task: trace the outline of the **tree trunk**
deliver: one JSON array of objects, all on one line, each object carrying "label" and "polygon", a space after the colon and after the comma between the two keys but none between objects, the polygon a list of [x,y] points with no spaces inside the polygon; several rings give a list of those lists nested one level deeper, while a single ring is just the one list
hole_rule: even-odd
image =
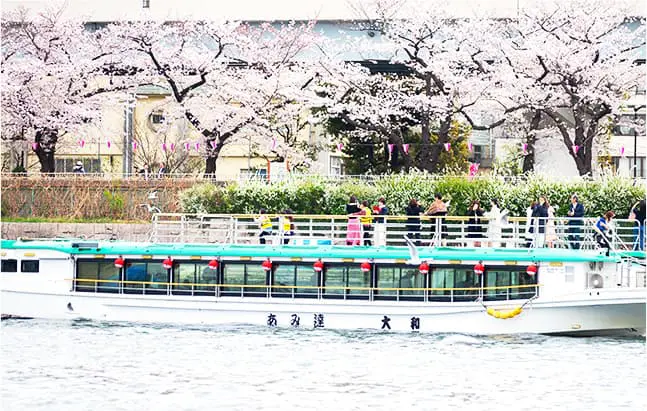
[{"label": "tree trunk", "polygon": [[217,160],[222,147],[219,143],[215,148],[211,148],[211,141],[218,141],[216,140],[207,140],[207,156],[205,160],[206,165],[204,177],[214,179],[216,178]]},{"label": "tree trunk", "polygon": [[58,137],[58,130],[44,128],[44,129],[37,130],[35,137],[35,142],[38,143],[35,151],[41,166],[40,172],[52,175],[55,171],[55,150]]},{"label": "tree trunk", "polygon": [[444,144],[449,141],[449,135],[451,124],[451,117],[447,117],[440,122],[440,127],[438,131],[437,140],[435,144],[430,144],[430,155],[428,160],[429,164],[429,168],[427,170],[432,173],[439,172],[440,154],[444,148]]},{"label": "tree trunk", "polygon": [[535,157],[536,132],[539,128],[541,117],[541,110],[535,110],[533,117],[530,124],[530,131],[528,135],[526,140],[527,148],[527,154],[524,156],[522,169],[523,173],[528,173],[534,171]]}]

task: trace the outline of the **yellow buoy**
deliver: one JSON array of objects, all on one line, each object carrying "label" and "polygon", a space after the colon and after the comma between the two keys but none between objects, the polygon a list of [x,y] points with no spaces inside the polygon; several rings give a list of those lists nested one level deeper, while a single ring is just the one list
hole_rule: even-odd
[{"label": "yellow buoy", "polygon": [[496,318],[503,319],[507,319],[512,318],[517,316],[522,312],[522,308],[521,307],[517,307],[511,310],[506,311],[502,311],[494,309],[490,307],[491,308],[487,308],[487,314]]}]

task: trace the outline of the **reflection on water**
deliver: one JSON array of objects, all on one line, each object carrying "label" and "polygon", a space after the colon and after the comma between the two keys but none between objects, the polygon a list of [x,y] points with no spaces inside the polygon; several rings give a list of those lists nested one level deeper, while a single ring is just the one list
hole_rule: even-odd
[{"label": "reflection on water", "polygon": [[296,410],[315,409],[370,410],[415,409],[542,410],[559,409],[568,410],[645,409],[645,340],[641,338],[577,338],[524,335],[486,337],[454,334],[391,333],[380,331],[343,331],[235,326],[166,326],[84,321],[9,320],[2,321],[2,410],[138,410],[142,409],[173,410],[223,409],[228,410]]}]

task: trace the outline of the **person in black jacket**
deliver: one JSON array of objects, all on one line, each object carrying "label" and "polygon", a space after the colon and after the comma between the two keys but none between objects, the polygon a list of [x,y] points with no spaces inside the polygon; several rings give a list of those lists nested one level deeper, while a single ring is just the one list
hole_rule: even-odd
[{"label": "person in black jacket", "polygon": [[[483,223],[482,218],[485,212],[481,209],[479,200],[473,200],[468,209],[467,214],[469,218],[467,224],[468,224],[467,231],[468,232],[467,237],[470,238],[484,238],[482,233],[483,229],[482,224]],[[480,247],[480,241],[474,241],[474,247]]]},{"label": "person in black jacket", "polygon": [[568,224],[569,228],[568,230],[569,234],[568,238],[572,249],[580,249],[580,237],[581,227],[583,223],[582,217],[583,219],[585,212],[584,206],[578,201],[577,195],[573,194],[571,198],[571,205],[567,214],[568,216],[573,218],[568,220]]},{"label": "person in black jacket", "polygon": [[630,212],[630,218],[632,218],[636,221],[636,225],[634,231],[635,238],[633,250],[644,250],[645,234],[646,205],[645,198],[634,204]]},{"label": "person in black jacket", "polygon": [[537,233],[540,234],[536,237],[537,241],[534,247],[543,247],[544,241],[545,228],[548,216],[548,205],[545,196],[540,196],[538,204],[534,208],[532,214],[533,221],[531,229],[532,229],[534,233],[534,228],[537,227]]},{"label": "person in black jacket", "polygon": [[408,237],[413,240],[415,237],[416,241],[415,242],[416,246],[420,246],[420,216],[424,211],[422,207],[418,203],[416,199],[411,199],[408,206],[406,207],[405,212],[407,216],[411,216],[407,220],[406,228]]}]

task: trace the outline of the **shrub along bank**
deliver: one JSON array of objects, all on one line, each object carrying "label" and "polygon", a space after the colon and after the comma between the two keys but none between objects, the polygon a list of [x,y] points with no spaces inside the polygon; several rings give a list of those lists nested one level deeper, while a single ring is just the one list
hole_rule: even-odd
[{"label": "shrub along bank", "polygon": [[262,182],[250,182],[219,187],[211,184],[199,184],[180,193],[181,210],[186,213],[257,213],[260,207],[278,213],[289,207],[295,214],[345,214],[345,205],[352,194],[360,200],[367,200],[374,205],[381,196],[385,197],[392,214],[403,214],[410,199],[415,197],[424,207],[431,203],[436,192],[442,193],[444,199],[450,200],[449,215],[465,215],[470,202],[474,199],[480,199],[483,209],[490,209],[489,200],[494,198],[499,200],[501,207],[509,210],[511,216],[524,216],[531,201],[542,195],[546,195],[558,215],[566,215],[569,207],[571,194],[576,193],[585,207],[586,216],[598,216],[609,210],[614,210],[619,218],[626,218],[632,205],[639,199],[645,198],[645,186],[641,183],[634,185],[631,179],[612,177],[599,180],[580,180],[568,182],[551,181],[547,178],[533,175],[512,181],[496,177],[486,177],[470,180],[465,177],[441,177],[435,178],[422,174],[411,174],[384,177],[371,182],[354,181],[332,182],[316,178],[267,184]]}]

